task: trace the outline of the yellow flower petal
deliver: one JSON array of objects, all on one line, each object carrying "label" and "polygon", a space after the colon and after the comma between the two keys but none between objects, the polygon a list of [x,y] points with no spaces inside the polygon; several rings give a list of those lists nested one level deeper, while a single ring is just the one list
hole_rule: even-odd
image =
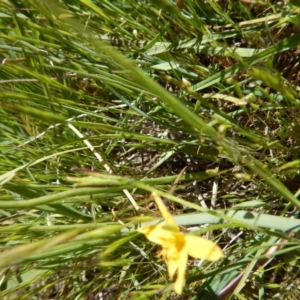
[{"label": "yellow flower petal", "polygon": [[181,294],[185,283],[185,279],[186,267],[189,255],[193,257],[212,261],[216,261],[224,256],[220,247],[211,241],[198,236],[181,233],[179,227],[166,207],[161,199],[157,194],[153,193],[154,199],[161,213],[165,220],[166,221],[156,225],[151,225],[142,227],[138,231],[142,233],[152,242],[161,245],[162,249],[160,252],[160,256],[166,261],[168,269],[168,273],[171,280],[172,280],[177,271],[177,277],[174,284],[174,289],[177,294]]},{"label": "yellow flower petal", "polygon": [[174,251],[180,251],[183,246],[184,248],[185,242],[185,238],[183,234],[179,232],[169,231],[171,230],[166,229],[162,226],[162,222],[161,224],[145,226],[137,230],[140,232],[144,234],[147,238],[149,240],[154,243],[158,244],[165,248],[169,248],[172,246],[174,249]]},{"label": "yellow flower petal", "polygon": [[177,262],[177,267],[178,269],[177,276],[176,280],[174,284],[174,290],[177,294],[181,294],[183,290],[183,288],[185,284],[185,276],[187,263],[188,259],[188,255],[186,250],[185,248],[180,252],[179,259]]},{"label": "yellow flower petal", "polygon": [[161,245],[165,242],[166,236],[165,230],[159,225],[148,225],[150,226],[145,226],[137,230],[140,232],[144,234],[147,238],[149,240],[154,243]]},{"label": "yellow flower petal", "polygon": [[167,225],[166,227],[171,230],[178,231],[180,231],[179,227],[166,207],[161,199],[157,194],[153,192],[152,195],[162,215],[165,220]]},{"label": "yellow flower petal", "polygon": [[176,259],[169,259],[168,258],[167,263],[169,278],[172,280],[173,279],[176,272],[178,268],[178,259],[174,260]]},{"label": "yellow flower petal", "polygon": [[218,245],[211,241],[204,238],[197,236],[185,234],[187,253],[191,256],[195,258],[203,259],[212,261],[216,261],[223,257],[224,257],[224,255],[221,249]]},{"label": "yellow flower petal", "polygon": [[171,233],[169,237],[168,242],[163,245],[163,249],[162,253],[167,262],[168,268],[169,276],[171,279],[173,278],[175,273],[180,266],[181,262],[180,261],[182,257],[182,253],[186,253],[185,254],[187,260],[188,255],[186,250],[186,246],[185,239],[184,235],[180,233]]}]

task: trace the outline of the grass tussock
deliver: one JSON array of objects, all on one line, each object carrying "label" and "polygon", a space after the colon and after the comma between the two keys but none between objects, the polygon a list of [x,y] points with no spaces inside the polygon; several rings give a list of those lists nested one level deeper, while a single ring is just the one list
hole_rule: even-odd
[{"label": "grass tussock", "polygon": [[[0,299],[299,299],[299,210],[300,178],[299,174],[300,120],[299,8],[292,3],[273,1],[204,1],[184,0],[170,1],[42,0],[9,0],[0,2],[0,47],[1,63],[0,75]],[[191,259],[188,264],[185,290],[181,296],[174,294],[164,261],[156,257],[159,249],[135,230],[140,224],[161,216],[150,195],[152,191],[161,196],[183,232],[192,231],[218,243],[226,255],[225,259],[214,263]]]}]

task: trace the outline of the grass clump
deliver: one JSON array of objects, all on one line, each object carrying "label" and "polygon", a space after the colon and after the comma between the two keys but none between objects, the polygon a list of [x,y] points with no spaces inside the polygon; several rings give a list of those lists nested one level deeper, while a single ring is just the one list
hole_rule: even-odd
[{"label": "grass clump", "polygon": [[[105,1],[72,0],[66,1],[8,1],[0,2],[1,25],[0,136],[0,221],[1,225],[0,282],[0,299],[195,299],[299,299],[298,251],[299,209],[299,147],[300,143],[299,110],[299,8],[284,2],[242,1]],[[150,196],[155,191],[164,201],[183,231],[194,231],[218,243],[227,257],[216,264],[192,259],[188,264],[185,290],[181,296],[173,294],[165,264],[154,255],[159,250],[136,231],[137,227],[160,215]]]}]

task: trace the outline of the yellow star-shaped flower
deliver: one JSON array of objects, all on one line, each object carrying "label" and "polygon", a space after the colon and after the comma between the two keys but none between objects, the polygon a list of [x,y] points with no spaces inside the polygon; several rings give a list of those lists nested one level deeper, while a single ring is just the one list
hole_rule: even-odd
[{"label": "yellow star-shaped flower", "polygon": [[189,255],[195,258],[203,259],[211,261],[215,261],[225,256],[220,248],[220,247],[213,242],[204,238],[194,235],[181,233],[179,227],[166,207],[159,196],[155,193],[152,194],[158,207],[165,220],[166,221],[155,225],[144,226],[138,230],[142,233],[152,242],[161,245],[162,249],[159,254],[166,262],[170,279],[172,280],[177,270],[177,277],[174,285],[174,289],[177,294],[181,294],[185,283],[185,279],[186,267]]}]

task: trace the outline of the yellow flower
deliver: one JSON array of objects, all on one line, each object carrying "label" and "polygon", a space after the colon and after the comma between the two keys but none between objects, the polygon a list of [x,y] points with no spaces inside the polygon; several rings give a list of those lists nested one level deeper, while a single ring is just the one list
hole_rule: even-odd
[{"label": "yellow flower", "polygon": [[166,221],[155,225],[144,226],[138,230],[142,233],[152,242],[161,245],[162,249],[159,254],[166,262],[170,279],[172,280],[177,270],[177,277],[174,285],[174,289],[177,294],[181,294],[185,283],[185,279],[186,267],[189,255],[195,258],[203,259],[212,261],[216,261],[224,256],[219,246],[213,242],[204,238],[194,235],[181,233],[179,227],[166,207],[159,196],[153,192],[153,196],[157,205],[165,220]]}]

